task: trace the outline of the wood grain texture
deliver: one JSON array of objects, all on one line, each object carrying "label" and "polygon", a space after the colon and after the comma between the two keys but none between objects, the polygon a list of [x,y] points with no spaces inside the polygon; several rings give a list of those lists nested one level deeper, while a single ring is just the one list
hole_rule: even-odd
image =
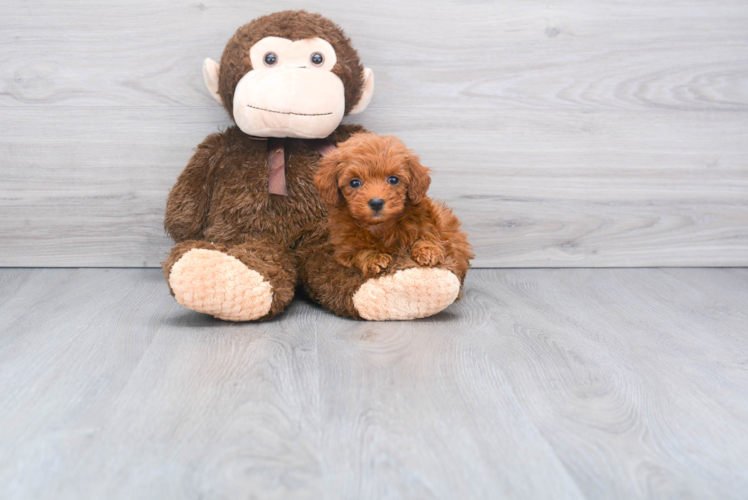
[{"label": "wood grain texture", "polygon": [[415,322],[347,324],[332,317],[323,318],[318,335],[323,456],[325,464],[325,498],[553,498],[584,499],[578,486],[545,440],[529,422],[500,368],[487,359],[476,338],[495,335],[481,308],[452,307],[450,311],[428,320]]},{"label": "wood grain texture", "polygon": [[[423,110],[416,121],[405,111],[372,110],[359,121],[371,129],[400,136],[421,155],[423,162],[434,170],[431,196],[448,201],[462,220],[476,251],[475,267],[614,266],[691,265],[744,265],[748,254],[748,154],[743,152],[747,130],[741,115],[694,112],[680,118],[664,113],[651,113],[645,127],[630,128],[631,118],[619,114],[584,116],[566,112],[515,111],[500,117],[489,111],[475,111],[467,117],[454,110]],[[0,228],[2,232],[0,266],[157,266],[171,248],[162,228],[166,195],[189,158],[194,145],[227,121],[220,109],[205,109],[201,117],[192,109],[121,108],[114,111],[96,108],[0,109],[9,131],[0,138],[0,207]],[[559,151],[535,149],[537,134]],[[715,137],[702,134],[705,126],[723,131]],[[465,137],[460,142],[452,140],[457,131]],[[98,121],[106,114],[105,127]]]},{"label": "wood grain texture", "polygon": [[585,0],[568,2],[546,1],[465,2],[437,0],[426,3],[389,0],[373,2],[285,1],[263,2],[224,1],[184,2],[117,1],[104,4],[90,0],[42,0],[31,3],[14,0],[5,7],[0,39],[4,47],[0,60],[0,106],[130,105],[141,106],[203,106],[215,104],[203,87],[200,69],[205,56],[218,60],[226,42],[241,23],[271,12],[294,8],[322,13],[344,27],[367,65],[376,70],[377,90],[371,107],[403,108],[420,107],[568,109],[573,110],[613,109],[746,110],[748,99],[745,44],[748,38],[744,28],[748,7],[742,0],[694,0],[673,2],[613,1],[602,3]]},{"label": "wood grain texture", "polygon": [[[717,293],[706,295],[656,269],[633,270],[523,271],[473,274],[482,279],[475,292],[491,297],[500,312],[494,315],[498,327],[495,335],[481,338],[488,357],[507,369],[507,376],[529,418],[536,424],[587,498],[740,498],[746,489],[747,407],[734,399],[746,400],[745,340],[739,340],[746,327],[745,305],[748,298],[744,293],[740,310],[725,308],[720,302],[731,293],[720,286],[721,270],[711,270],[705,275]],[[727,385],[732,397],[721,390]],[[694,277],[690,270],[681,274]]]},{"label": "wood grain texture", "polygon": [[176,304],[165,289],[162,276],[156,270],[2,270],[2,322],[5,333],[0,344],[0,421],[4,422],[0,445],[0,498],[238,498],[319,498],[320,478],[317,372],[314,333],[304,326],[305,315],[294,314],[294,307],[280,321],[252,326],[230,324],[195,315]]},{"label": "wood grain texture", "polygon": [[732,266],[748,265],[748,78],[747,72],[748,4],[740,0],[659,2],[578,0],[571,2],[409,2],[237,2],[99,2],[77,0],[24,2],[13,0],[3,8],[0,32],[0,195],[0,266],[157,266],[171,246],[161,230],[166,195],[196,145],[208,134],[228,125],[227,118],[203,87],[200,69],[203,57],[219,58],[224,44],[240,24],[262,14],[292,7],[322,12],[346,28],[364,60],[376,73],[377,91],[368,111],[348,121],[362,123],[376,132],[398,134],[435,170],[432,195],[454,205],[476,248],[476,267]]},{"label": "wood grain texture", "polygon": [[185,310],[172,300],[158,270],[0,269],[0,455],[0,497],[17,499],[140,498],[490,498],[535,499],[660,498],[741,499],[748,486],[748,338],[748,271],[741,269],[598,269],[474,270],[469,272],[463,300],[436,317],[412,322],[366,323],[337,318],[300,298],[280,317],[263,324],[228,324]]}]

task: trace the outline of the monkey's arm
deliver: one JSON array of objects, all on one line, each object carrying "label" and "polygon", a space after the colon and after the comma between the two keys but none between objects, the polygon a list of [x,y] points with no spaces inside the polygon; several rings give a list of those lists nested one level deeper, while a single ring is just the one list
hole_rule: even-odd
[{"label": "monkey's arm", "polygon": [[224,150],[226,140],[225,133],[209,135],[198,147],[184,170],[178,178],[168,197],[164,225],[165,229],[175,242],[201,238],[209,208],[212,192],[212,172],[215,165],[219,163]]}]

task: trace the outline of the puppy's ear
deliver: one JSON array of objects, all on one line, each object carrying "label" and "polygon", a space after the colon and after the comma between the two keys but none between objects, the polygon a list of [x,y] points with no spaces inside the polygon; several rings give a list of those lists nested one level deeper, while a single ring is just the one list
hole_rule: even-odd
[{"label": "puppy's ear", "polygon": [[320,167],[315,176],[314,182],[317,189],[323,202],[329,206],[335,206],[343,200],[342,195],[339,190],[337,183],[337,179],[338,173],[342,165],[342,157],[336,150],[323,157],[320,163]]},{"label": "puppy's ear", "polygon": [[418,157],[412,153],[408,155],[408,162],[411,174],[408,189],[408,196],[413,204],[418,204],[426,194],[430,185],[431,180],[429,175],[430,169],[422,166]]}]

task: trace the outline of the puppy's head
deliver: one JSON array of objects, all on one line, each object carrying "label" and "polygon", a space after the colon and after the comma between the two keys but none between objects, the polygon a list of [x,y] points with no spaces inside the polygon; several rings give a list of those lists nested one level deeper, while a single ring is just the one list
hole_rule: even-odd
[{"label": "puppy's head", "polygon": [[371,133],[358,133],[339,145],[337,149],[324,158],[315,179],[315,184],[324,202],[331,207],[346,206],[352,217],[364,225],[372,225],[391,220],[401,214],[408,203],[418,204],[425,195],[430,184],[429,170],[421,165],[419,159],[400,140],[393,136],[381,136]]}]

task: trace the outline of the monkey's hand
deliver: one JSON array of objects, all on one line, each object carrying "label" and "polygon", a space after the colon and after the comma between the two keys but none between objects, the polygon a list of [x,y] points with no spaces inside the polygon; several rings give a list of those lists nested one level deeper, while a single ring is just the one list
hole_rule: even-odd
[{"label": "monkey's hand", "polygon": [[445,252],[443,246],[437,244],[433,242],[424,240],[419,240],[414,246],[411,252],[413,259],[419,264],[423,266],[434,266],[443,263],[445,258]]}]

